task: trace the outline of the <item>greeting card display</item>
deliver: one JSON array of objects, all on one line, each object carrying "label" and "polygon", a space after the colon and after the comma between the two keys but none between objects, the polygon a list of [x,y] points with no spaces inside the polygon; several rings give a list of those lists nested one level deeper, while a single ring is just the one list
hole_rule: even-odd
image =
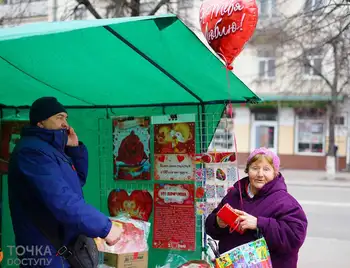
[{"label": "greeting card display", "polygon": [[114,149],[113,147],[114,163],[114,178],[117,180],[150,180],[150,150],[149,142],[150,138],[149,129],[150,122],[148,118],[127,118],[125,119],[113,119],[113,141]]},{"label": "greeting card display", "polygon": [[172,120],[167,116],[159,116],[154,119],[152,118],[154,125],[154,150],[155,154],[154,161],[154,172],[155,180],[194,180],[195,174],[195,165],[192,157],[195,153],[195,123],[191,120],[195,120],[192,115],[178,115],[176,120]]},{"label": "greeting card display", "polygon": [[108,197],[108,207],[110,215],[114,217],[120,214],[128,214],[131,218],[136,219],[140,219],[145,221],[149,221],[148,220],[152,212],[153,199],[151,195],[148,191],[144,190],[134,190],[129,196],[126,190],[121,189],[117,189],[111,191]]},{"label": "greeting card display", "polygon": [[171,249],[191,251],[196,249],[195,248],[196,215],[195,217],[196,209],[194,199],[195,190],[194,189],[194,185],[188,184],[155,184],[154,189],[154,205],[153,248]]},{"label": "greeting card display", "polygon": [[216,259],[216,267],[219,268],[244,267],[245,268],[272,268],[272,264],[270,254],[266,242],[264,238],[259,239],[243,245],[242,245],[222,254],[219,258]]}]

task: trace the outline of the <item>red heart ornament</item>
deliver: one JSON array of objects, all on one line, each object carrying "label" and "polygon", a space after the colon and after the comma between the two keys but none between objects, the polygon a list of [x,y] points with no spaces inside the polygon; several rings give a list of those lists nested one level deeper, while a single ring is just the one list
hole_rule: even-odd
[{"label": "red heart ornament", "polygon": [[251,38],[256,28],[258,17],[258,10],[256,0],[207,0],[202,3],[200,10],[200,21],[201,29],[208,43],[213,49],[224,61],[227,67],[231,70],[230,66],[234,59],[239,55],[247,41]]},{"label": "red heart ornament", "polygon": [[205,163],[210,163],[212,159],[211,159],[210,155],[206,154],[204,154],[201,158],[201,160]]},{"label": "red heart ornament", "polygon": [[178,162],[182,163],[181,162],[186,158],[182,155],[177,155]]},{"label": "red heart ornament", "polygon": [[203,187],[198,187],[196,190],[196,198],[198,198],[199,199],[204,197],[205,191]]},{"label": "red heart ornament", "polygon": [[152,212],[153,203],[153,199],[151,195],[148,191],[138,190],[133,191],[129,197],[128,193],[124,190],[112,190],[108,197],[108,207],[110,215],[113,217],[117,216],[121,212],[125,212],[129,214],[131,218],[136,219],[140,219],[145,221],[149,221],[148,220]]}]

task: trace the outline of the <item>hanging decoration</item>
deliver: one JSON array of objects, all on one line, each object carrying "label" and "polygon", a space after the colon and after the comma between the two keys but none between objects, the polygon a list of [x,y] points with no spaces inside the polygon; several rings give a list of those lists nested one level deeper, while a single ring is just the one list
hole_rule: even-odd
[{"label": "hanging decoration", "polygon": [[204,163],[204,164],[215,163],[220,163],[235,162],[236,158],[236,154],[233,152],[207,152],[209,153],[197,154],[196,154],[194,158],[195,164],[199,164]]},{"label": "hanging decoration", "polygon": [[113,147],[114,169],[114,180],[151,180],[150,171],[150,148],[149,144],[150,136],[150,122],[149,118],[117,118],[113,119]]},{"label": "hanging decoration", "polygon": [[154,209],[153,238],[153,248],[177,250],[192,251],[196,250],[196,218],[195,191],[193,184],[154,184]]},{"label": "hanging decoration", "polygon": [[241,53],[245,44],[252,36],[256,27],[258,19],[258,10],[256,0],[205,0],[200,7],[200,22],[201,30],[210,46],[224,61],[228,69],[232,70],[231,62]]},{"label": "hanging decoration", "polygon": [[192,156],[195,154],[195,119],[193,115],[187,115],[189,116],[182,115],[182,119],[179,114],[177,120],[164,116],[159,116],[152,119],[154,124],[154,176],[155,180],[166,180],[183,181],[194,180],[195,174],[195,167]]}]

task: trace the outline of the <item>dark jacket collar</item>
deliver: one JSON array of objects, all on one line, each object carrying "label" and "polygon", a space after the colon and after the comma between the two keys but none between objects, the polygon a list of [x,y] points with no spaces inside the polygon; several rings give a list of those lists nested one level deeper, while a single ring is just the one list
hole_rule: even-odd
[{"label": "dark jacket collar", "polygon": [[32,137],[34,136],[42,140],[47,142],[57,149],[58,150],[62,152],[64,152],[64,150],[68,140],[68,135],[67,130],[63,129],[57,130],[52,130],[36,127],[38,126],[27,126],[22,129],[21,136],[24,137]]}]

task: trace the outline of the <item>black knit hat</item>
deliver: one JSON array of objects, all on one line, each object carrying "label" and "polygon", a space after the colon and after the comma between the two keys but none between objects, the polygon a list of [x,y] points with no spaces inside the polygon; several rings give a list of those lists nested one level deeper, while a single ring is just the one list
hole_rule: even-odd
[{"label": "black knit hat", "polygon": [[37,123],[47,119],[52,116],[59,113],[63,112],[67,113],[67,112],[62,104],[58,102],[56,98],[52,97],[42,97],[33,102],[32,107],[31,105],[29,116],[31,125],[37,125]]}]

